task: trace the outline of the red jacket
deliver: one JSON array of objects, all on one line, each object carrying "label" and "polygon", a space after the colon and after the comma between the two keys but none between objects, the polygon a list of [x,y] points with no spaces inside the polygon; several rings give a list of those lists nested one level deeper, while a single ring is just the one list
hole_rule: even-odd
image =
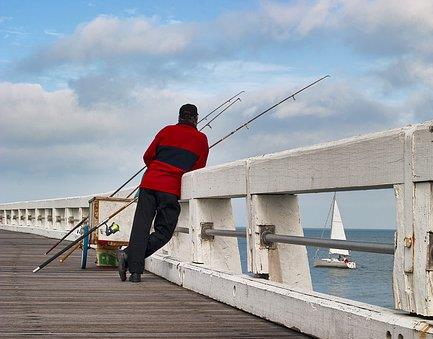
[{"label": "red jacket", "polygon": [[185,124],[178,124],[164,127],[156,136],[144,154],[143,159],[147,166],[147,170],[144,175],[139,188],[146,188],[173,194],[180,197],[181,183],[181,178],[184,173],[204,167],[206,164],[209,148],[206,135],[198,131],[195,127]]}]

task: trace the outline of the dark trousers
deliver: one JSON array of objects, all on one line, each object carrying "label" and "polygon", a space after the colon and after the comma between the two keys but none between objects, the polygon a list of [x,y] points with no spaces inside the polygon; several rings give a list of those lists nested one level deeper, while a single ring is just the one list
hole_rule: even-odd
[{"label": "dark trousers", "polygon": [[[131,273],[143,273],[145,258],[151,255],[167,243],[171,238],[175,230],[180,212],[180,206],[178,202],[178,197],[175,195],[148,189],[140,189],[139,196],[135,213],[128,247],[124,250],[127,254],[128,268]],[[153,219],[154,219],[154,231],[149,235]]]}]

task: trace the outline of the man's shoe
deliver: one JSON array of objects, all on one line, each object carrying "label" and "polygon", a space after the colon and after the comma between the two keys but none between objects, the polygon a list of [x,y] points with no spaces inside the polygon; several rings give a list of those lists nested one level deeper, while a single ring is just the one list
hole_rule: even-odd
[{"label": "man's shoe", "polygon": [[127,261],[127,255],[124,251],[119,249],[117,252],[118,268],[119,278],[120,276],[121,281],[126,281]]},{"label": "man's shoe", "polygon": [[137,273],[131,273],[130,278],[129,276],[129,281],[132,282],[136,283],[141,282],[141,274]]}]

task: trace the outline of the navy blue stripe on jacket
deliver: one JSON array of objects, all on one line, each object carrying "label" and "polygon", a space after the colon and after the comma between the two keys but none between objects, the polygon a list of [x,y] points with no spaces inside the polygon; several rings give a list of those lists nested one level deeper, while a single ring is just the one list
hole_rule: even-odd
[{"label": "navy blue stripe on jacket", "polygon": [[185,149],[173,146],[158,146],[157,149],[156,156],[155,160],[166,163],[181,169],[185,171],[190,171],[198,159],[198,156],[194,153]]}]

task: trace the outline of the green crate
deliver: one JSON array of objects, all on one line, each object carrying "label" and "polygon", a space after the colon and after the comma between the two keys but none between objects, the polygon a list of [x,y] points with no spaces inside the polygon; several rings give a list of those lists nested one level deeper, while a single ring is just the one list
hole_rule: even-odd
[{"label": "green crate", "polygon": [[117,267],[118,265],[117,257],[116,253],[116,249],[97,248],[96,254],[97,256],[97,266],[102,267]]}]

